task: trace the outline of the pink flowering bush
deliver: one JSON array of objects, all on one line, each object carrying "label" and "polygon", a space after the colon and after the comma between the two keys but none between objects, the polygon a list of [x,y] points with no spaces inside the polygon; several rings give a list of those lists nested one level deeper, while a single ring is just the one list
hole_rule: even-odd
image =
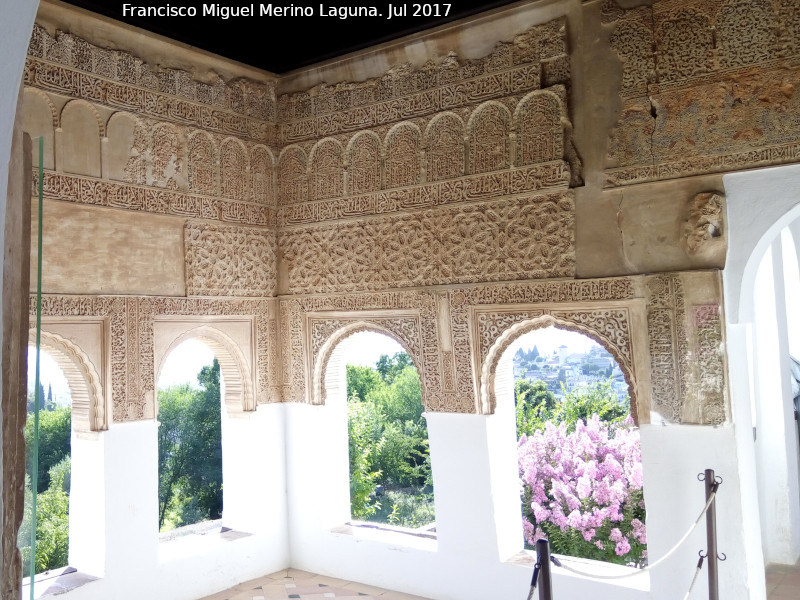
[{"label": "pink flowering bush", "polygon": [[545,424],[544,430],[521,436],[518,445],[518,455],[523,501],[523,527],[526,541],[532,545],[540,538],[550,539],[552,552],[604,561],[642,566],[646,563],[646,548],[645,513],[642,489],[642,470],[639,434],[630,418],[622,422],[603,422],[596,413],[585,423],[580,419],[575,422],[574,431],[568,432],[567,422]]}]

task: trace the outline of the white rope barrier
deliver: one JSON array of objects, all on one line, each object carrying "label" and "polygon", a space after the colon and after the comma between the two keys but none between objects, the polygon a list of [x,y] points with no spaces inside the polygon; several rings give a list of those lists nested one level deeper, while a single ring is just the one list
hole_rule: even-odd
[{"label": "white rope barrier", "polygon": [[568,571],[585,577],[599,579],[621,579],[636,576],[649,571],[662,563],[676,553],[679,548],[694,530],[708,510],[716,497],[716,490],[710,494],[710,496],[702,511],[694,522],[683,536],[673,547],[669,552],[653,563],[642,569],[639,569],[631,573],[620,575],[599,575],[588,573],[575,569],[564,564],[559,560],[556,565]]},{"label": "white rope barrier", "polygon": [[683,599],[684,600],[688,600],[691,594],[696,583],[698,577],[702,569],[704,558],[701,553],[701,557],[698,563],[695,573],[693,577],[690,585]]}]

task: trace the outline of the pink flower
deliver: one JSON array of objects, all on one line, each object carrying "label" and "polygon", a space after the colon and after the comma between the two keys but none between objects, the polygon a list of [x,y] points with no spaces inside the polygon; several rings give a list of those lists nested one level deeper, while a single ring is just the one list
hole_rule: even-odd
[{"label": "pink flower", "polygon": [[631,549],[630,543],[629,543],[628,539],[623,537],[621,541],[617,542],[615,549],[615,553],[619,556],[623,556],[629,553]]}]

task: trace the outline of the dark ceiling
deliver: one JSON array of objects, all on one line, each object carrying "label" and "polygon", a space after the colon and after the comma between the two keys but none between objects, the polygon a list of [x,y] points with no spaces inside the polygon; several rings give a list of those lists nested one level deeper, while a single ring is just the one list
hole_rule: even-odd
[{"label": "dark ceiling", "polygon": [[[364,6],[374,6],[382,16],[339,18],[335,16],[320,16],[321,12],[332,13],[331,5],[343,8],[353,7],[344,3],[332,2],[296,4],[271,4],[283,7],[310,7],[314,16],[259,16],[260,3],[228,5],[217,2],[219,6],[254,7],[255,16],[223,18],[202,15],[204,3],[195,0],[181,1],[169,4],[151,0],[147,6],[196,7],[196,17],[137,17],[123,14],[124,3],[114,0],[65,0],[71,4],[235,60],[279,74],[430,28],[501,6],[513,3],[508,0],[451,0],[451,4],[429,4],[373,2]],[[388,18],[390,4],[395,10],[405,6],[406,15]],[[416,6],[421,14],[427,6],[432,16],[413,16]],[[437,8],[440,16],[434,16]]]}]

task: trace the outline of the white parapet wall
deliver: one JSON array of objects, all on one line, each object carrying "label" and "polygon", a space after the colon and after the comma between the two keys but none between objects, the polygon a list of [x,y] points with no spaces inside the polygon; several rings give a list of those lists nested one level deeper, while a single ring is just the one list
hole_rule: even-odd
[{"label": "white parapet wall", "polygon": [[173,600],[193,600],[288,566],[288,548],[286,518],[285,462],[283,458],[283,405],[264,406],[243,418],[230,419],[225,425],[226,440],[223,477],[232,489],[225,491],[222,525],[236,530],[232,535],[190,535],[170,541],[159,541],[158,512],[157,421],[144,421],[112,425],[108,431],[95,434],[95,439],[76,439],[73,461],[76,471],[74,503],[86,501],[93,510],[76,510],[71,516],[71,564],[99,579],[68,592],[64,598],[95,600],[99,599],[132,600],[143,598],[169,598]]},{"label": "white parapet wall", "polygon": [[[504,415],[427,414],[435,498],[437,540],[400,533],[344,526],[349,517],[349,501],[346,411],[334,403],[322,406],[287,404],[287,471],[291,565],[297,568],[441,600],[485,600],[489,598],[522,598],[526,597],[535,560],[518,556],[523,546],[513,420]],[[554,584],[566,597],[643,600],[651,598],[646,581],[612,584],[586,580],[557,569]]]}]

